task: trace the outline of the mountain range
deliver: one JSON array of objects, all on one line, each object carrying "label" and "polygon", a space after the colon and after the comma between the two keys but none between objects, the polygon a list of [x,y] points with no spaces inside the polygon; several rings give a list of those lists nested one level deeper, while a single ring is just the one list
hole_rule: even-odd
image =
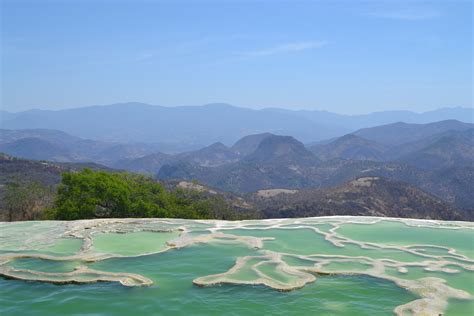
[{"label": "mountain range", "polygon": [[100,141],[80,138],[58,130],[40,129],[26,129],[16,130],[0,129],[0,152],[4,152],[19,157],[31,159],[56,161],[57,162],[93,162],[105,164],[110,164],[120,159],[135,158],[141,157],[158,151],[161,146],[155,144],[143,143],[124,144],[124,143]]},{"label": "mountain range", "polygon": [[[381,143],[358,136],[359,131],[332,140],[323,144],[306,147],[293,137],[286,137],[268,134],[247,136],[246,142],[256,143],[260,142],[254,151],[245,155],[238,161],[211,167],[180,160],[162,165],[158,171],[157,177],[161,179],[195,179],[211,186],[227,191],[239,193],[246,193],[264,189],[280,189],[325,188],[339,185],[345,182],[358,177],[377,176],[409,183],[461,208],[468,209],[474,208],[474,204],[469,198],[474,192],[473,184],[474,156],[473,125],[454,121],[442,121],[437,123],[409,125],[413,134],[423,136],[413,137],[412,143],[407,136],[406,143],[387,141],[381,138]],[[389,136],[394,130],[393,124],[373,128],[380,138],[386,127]],[[400,146],[413,149],[401,152]],[[362,130],[369,135],[370,130]]]},{"label": "mountain range", "polygon": [[194,149],[218,142],[229,145],[247,135],[263,133],[267,132],[280,135],[290,135],[305,143],[313,142],[340,136],[359,129],[402,121],[408,123],[427,123],[441,120],[452,119],[472,123],[474,119],[474,110],[470,108],[448,108],[422,113],[403,111],[378,112],[364,115],[344,115],[321,111],[302,110],[298,111],[270,108],[259,110],[238,107],[226,104],[209,104],[201,106],[186,106],[174,107],[156,106],[140,103],[123,103],[101,106],[93,106],[62,110],[32,110],[15,113],[1,111],[0,116],[0,126],[5,129],[50,129],[59,130],[82,138],[125,143],[160,143],[162,153]]},{"label": "mountain range", "polygon": [[[445,120],[438,122],[422,124],[395,123],[357,130],[351,133],[314,144],[291,146],[284,148],[286,139],[291,144],[291,138],[268,133],[264,133],[245,136],[230,146],[218,142],[199,149],[175,154],[161,152],[162,147],[156,143],[126,143],[101,141],[79,138],[58,130],[36,129],[10,130],[4,129],[0,130],[0,151],[19,157],[30,159],[39,159],[63,162],[96,162],[112,167],[153,174],[157,173],[164,164],[187,163],[204,167],[215,167],[250,159],[256,160],[266,149],[256,150],[262,144],[275,152],[260,157],[268,163],[272,159],[280,160],[285,158],[289,162],[309,155],[302,147],[306,147],[318,160],[325,161],[339,158],[343,159],[377,161],[400,161],[421,168],[435,168],[439,166],[470,166],[473,153],[473,124],[452,120]],[[293,149],[297,151],[292,158],[281,154]],[[276,146],[284,146],[279,149],[273,148],[272,143]]]},{"label": "mountain range", "polygon": [[[452,220],[473,220],[472,212],[458,210],[448,203],[409,184],[379,177],[364,177],[354,179],[333,187],[322,189],[305,189],[297,190],[279,189],[261,190],[244,195],[239,195],[214,188],[194,182],[182,181],[160,181],[169,190],[180,190],[185,194],[205,200],[221,201],[219,205],[257,218],[294,217],[336,215],[345,215],[384,216]],[[62,172],[69,171],[77,171],[86,167],[97,170],[108,171],[112,170],[96,164],[62,163],[20,159],[0,153],[0,220],[8,220],[9,214],[4,207],[3,196],[5,192],[6,184],[15,183],[20,179],[24,182],[32,181],[39,182],[49,187],[55,187],[59,184]]]},{"label": "mountain range", "polygon": [[454,120],[446,120],[427,124],[415,124],[397,123],[362,129],[335,139],[318,144],[310,145],[309,149],[318,157],[323,160],[328,160],[336,158],[377,161],[400,161],[421,168],[432,168],[454,166],[468,166],[472,164],[474,155],[474,124],[464,123]]},{"label": "mountain range", "polygon": [[[66,163],[93,162],[111,168],[148,174],[163,182],[199,181],[203,185],[218,191],[242,197],[263,190],[295,190],[309,200],[300,199],[298,194],[293,196],[296,200],[285,206],[299,214],[318,201],[323,206],[323,197],[329,198],[333,193],[342,198],[339,191],[330,191],[336,188],[348,188],[347,184],[354,179],[372,177],[386,180],[383,185],[395,196],[414,191],[405,186],[413,187],[429,195],[429,199],[417,194],[418,200],[438,199],[452,209],[461,210],[463,219],[474,210],[474,124],[470,123],[469,110],[460,108],[440,111],[448,116],[465,115],[464,122],[453,119],[431,122],[438,112],[408,115],[411,112],[396,112],[396,118],[404,115],[412,121],[428,121],[427,123],[391,122],[387,124],[356,129],[338,136],[330,133],[329,138],[317,140],[321,134],[301,139],[291,133],[286,134],[276,133],[271,124],[282,123],[279,130],[290,131],[290,126],[301,128],[292,130],[296,133],[323,128],[316,121],[321,119],[311,111],[290,111],[278,109],[255,110],[243,109],[225,105],[210,105],[201,107],[172,108],[171,113],[184,114],[184,122],[192,112],[198,118],[206,112],[210,113],[219,112],[223,121],[216,120],[213,126],[207,118],[202,122],[196,121],[184,133],[190,137],[198,137],[188,143],[181,143],[178,125],[172,130],[177,136],[176,143],[165,143],[159,134],[149,142],[138,142],[134,135],[142,135],[165,127],[143,124],[143,130],[135,126],[138,134],[130,133],[131,138],[125,137],[119,141],[106,140],[93,130],[87,131],[91,138],[56,130],[42,128],[28,129],[0,129],[0,152],[23,158]],[[138,104],[119,105],[59,111],[31,111],[27,113],[9,113],[1,119],[14,125],[41,117],[45,119],[41,124],[50,128],[58,126],[57,115],[66,118],[74,112],[81,121],[82,110],[88,113],[102,112],[105,129],[110,128],[114,120],[125,120],[123,131],[116,131],[125,134],[143,116],[143,112],[127,119],[115,115],[120,108],[125,116],[136,106],[145,108],[150,117],[163,110],[166,115],[159,119],[167,123],[174,122],[167,108]],[[249,126],[259,120],[244,123],[228,122],[228,115],[258,117],[263,113],[274,113],[268,116],[261,133],[247,134],[233,141],[243,130],[233,131],[232,125]],[[337,118],[351,121],[344,128],[390,119],[380,113],[363,116],[349,117],[326,113],[328,122]],[[197,146],[199,140],[205,142],[213,139],[210,145],[184,150],[188,145]],[[306,131],[304,124],[297,126],[300,119],[312,122]],[[217,133],[215,128],[227,124],[222,133]],[[365,206],[375,208],[371,201],[364,200]],[[394,206],[392,211],[400,215],[403,211]],[[369,192],[358,190],[354,196],[360,196]],[[113,111],[115,119],[105,116],[109,111]],[[258,200],[251,199],[246,202],[257,204]],[[207,138],[202,135],[220,136],[216,138]],[[295,207],[296,203],[303,205],[301,209]],[[259,210],[265,210],[265,206],[259,205]],[[287,118],[284,123],[280,114]],[[268,200],[268,205],[273,205],[272,200]],[[194,128],[200,131],[193,134]],[[74,122],[70,127],[74,130]]]}]

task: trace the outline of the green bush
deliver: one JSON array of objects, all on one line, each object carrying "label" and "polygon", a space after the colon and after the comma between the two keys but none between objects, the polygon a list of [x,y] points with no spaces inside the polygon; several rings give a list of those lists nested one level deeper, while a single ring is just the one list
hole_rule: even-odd
[{"label": "green bush", "polygon": [[161,184],[146,176],[127,173],[115,173],[85,169],[79,172],[69,172],[63,173],[61,183],[58,188],[54,206],[47,211],[46,217],[50,219],[67,220],[101,218],[148,217],[163,217],[197,219],[241,219],[243,214],[234,211],[223,198],[211,197],[196,191],[180,190],[170,191],[165,189]]}]

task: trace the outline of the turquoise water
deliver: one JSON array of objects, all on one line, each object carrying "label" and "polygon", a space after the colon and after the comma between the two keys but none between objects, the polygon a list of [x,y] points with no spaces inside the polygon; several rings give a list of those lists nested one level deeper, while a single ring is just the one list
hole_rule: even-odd
[{"label": "turquoise water", "polygon": [[[471,224],[449,223],[459,229],[420,227],[413,227],[397,221],[382,221],[375,223],[355,224],[353,218],[321,218],[322,234],[311,229],[318,226],[318,218],[306,219],[277,221],[212,222],[169,221],[171,231],[149,230],[154,227],[166,228],[166,224],[157,220],[123,220],[118,222],[77,222],[51,222],[36,224],[32,223],[0,223],[0,271],[6,278],[0,278],[0,315],[7,315],[222,315],[260,315],[264,314],[287,315],[392,315],[396,307],[415,301],[423,295],[407,286],[398,285],[400,279],[411,283],[429,276],[444,280],[451,288],[463,291],[464,297],[439,297],[447,302],[443,315],[472,315],[474,308],[472,297],[474,293],[474,263],[471,259],[473,230]],[[107,275],[120,275],[122,279],[131,274],[138,275],[151,283],[143,286],[127,286],[118,282],[80,283],[101,274]],[[73,276],[79,284],[57,284],[20,280],[25,273],[36,275],[41,279],[46,275],[54,281]],[[456,249],[452,261],[447,249],[426,247],[414,253],[404,248],[413,244],[448,246]],[[300,281],[303,286],[287,291],[279,291],[271,287],[286,286],[290,289]],[[327,235],[331,227],[336,227],[337,236]],[[444,238],[429,237],[429,233],[438,233]],[[446,271],[425,271],[436,266]],[[42,237],[48,239],[47,246],[41,246]],[[334,241],[345,241],[341,247],[335,246]],[[84,246],[86,238],[92,240],[90,246]],[[225,238],[216,235],[212,233],[225,233]],[[183,248],[173,248],[177,243]]]},{"label": "turquoise water", "polygon": [[456,252],[467,256],[474,260],[474,235],[471,230],[460,229],[443,229],[428,227],[414,227],[408,230],[405,224],[398,222],[384,222],[377,225],[370,225],[352,224],[348,224],[341,227],[338,232],[343,235],[350,238],[356,238],[361,241],[381,243],[389,245],[414,245],[414,244],[443,246],[456,249]]}]

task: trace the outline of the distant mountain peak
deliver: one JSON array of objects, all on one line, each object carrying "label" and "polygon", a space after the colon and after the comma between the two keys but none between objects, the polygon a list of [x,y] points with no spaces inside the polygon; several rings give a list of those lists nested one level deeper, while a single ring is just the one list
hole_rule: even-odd
[{"label": "distant mountain peak", "polygon": [[375,142],[353,134],[347,134],[343,136],[325,144],[318,144],[308,147],[316,156],[322,160],[328,160],[337,158],[348,159],[361,160],[380,161],[384,159],[383,154],[384,146]]},{"label": "distant mountain peak", "polygon": [[221,142],[216,142],[212,144],[207,147],[208,148],[224,150],[228,150],[229,148]]},{"label": "distant mountain peak", "polygon": [[272,136],[275,134],[267,133],[262,133],[258,134],[255,134],[246,136],[237,141],[230,149],[240,155],[245,156],[250,154],[254,152],[263,140],[268,137]]},{"label": "distant mountain peak", "polygon": [[347,134],[340,137],[333,141],[333,142],[338,143],[342,143],[350,141],[354,141],[356,140],[358,141],[360,140],[369,141],[364,138],[353,134]]},{"label": "distant mountain peak", "polygon": [[289,136],[271,135],[262,140],[262,141],[257,148],[257,151],[270,151],[277,156],[284,155],[290,150],[297,152],[306,152],[306,147],[305,149],[304,144],[294,138],[295,137]]},{"label": "distant mountain peak", "polygon": [[297,140],[291,136],[285,136],[271,135],[262,140],[255,151],[255,152],[248,156],[248,160],[254,161],[267,162],[273,161],[280,163],[291,161],[293,163],[305,163],[311,161],[316,163],[317,159],[310,151],[305,148],[304,144]]}]

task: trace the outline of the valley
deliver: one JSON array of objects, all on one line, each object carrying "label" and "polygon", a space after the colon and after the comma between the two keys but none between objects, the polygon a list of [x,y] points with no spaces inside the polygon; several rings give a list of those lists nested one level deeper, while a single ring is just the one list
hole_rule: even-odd
[{"label": "valley", "polygon": [[[352,133],[318,143],[304,144],[293,137],[266,133],[247,135],[229,146],[219,142],[196,150],[173,153],[159,151],[160,145],[149,143],[111,143],[106,141],[88,140],[53,130],[1,130],[0,151],[7,153],[0,161],[4,174],[1,180],[3,184],[13,183],[18,178],[36,181],[53,188],[59,184],[61,172],[79,170],[86,167],[111,172],[132,172],[146,175],[162,183],[170,190],[175,190],[179,183],[200,183],[200,195],[219,196],[235,211],[252,210],[254,216],[266,218],[337,215],[351,215],[407,217],[453,220],[473,220],[474,201],[469,197],[474,196],[474,142],[473,138],[474,124],[451,120],[424,124],[396,123],[357,130]],[[266,190],[277,192],[262,198],[258,193]],[[365,179],[369,182],[367,186],[353,185]],[[193,191],[196,186],[185,185],[184,190]],[[9,158],[17,156],[25,159]]]}]

